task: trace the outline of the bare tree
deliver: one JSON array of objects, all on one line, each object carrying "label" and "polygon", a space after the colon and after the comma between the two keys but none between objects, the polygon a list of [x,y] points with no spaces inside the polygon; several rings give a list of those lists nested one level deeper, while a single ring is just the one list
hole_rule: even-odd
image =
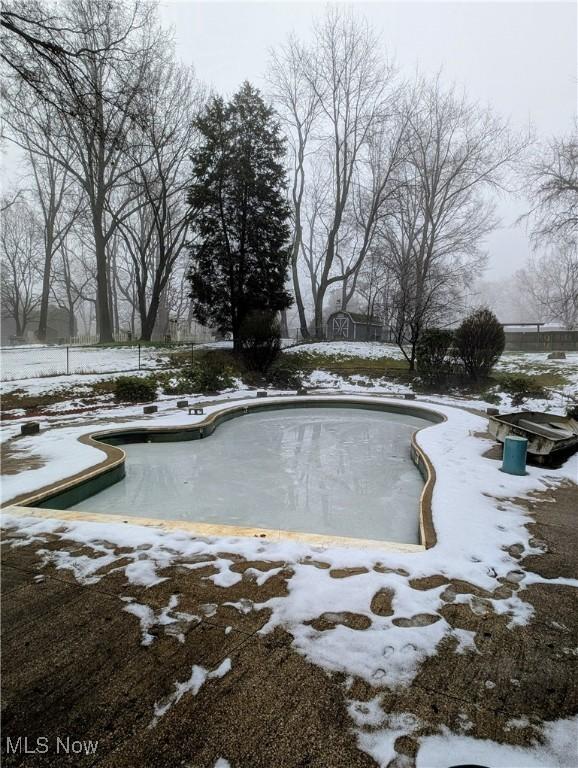
[{"label": "bare tree", "polygon": [[186,278],[188,267],[188,262],[181,258],[172,272],[168,283],[165,289],[166,302],[169,312],[169,318],[171,325],[175,328],[178,334],[179,329],[186,329],[187,334],[189,331],[189,319],[192,318],[191,309],[190,284]]},{"label": "bare tree", "polygon": [[329,287],[341,283],[345,301],[354,291],[357,273],[369,248],[391,186],[394,168],[399,158],[400,139],[393,71],[378,54],[379,44],[367,24],[340,10],[331,9],[315,28],[313,45],[306,48],[291,40],[283,51],[273,59],[272,78],[275,84],[275,97],[286,122],[294,155],[293,202],[295,229],[293,248],[293,280],[296,292],[302,335],[309,336],[299,281],[298,256],[305,270],[313,302],[315,336],[322,336],[324,302]]},{"label": "bare tree", "polygon": [[[185,191],[190,182],[190,153],[193,140],[193,120],[203,99],[203,94],[191,70],[174,64],[168,55],[155,66],[140,112],[143,116],[141,138],[132,151],[132,158],[135,168],[131,176],[131,184],[124,192],[139,205],[130,216],[119,218],[119,228],[133,263],[133,276],[135,280],[142,340],[150,340],[157,318],[161,298],[177,260],[184,251],[191,222],[191,214],[186,205]],[[117,217],[113,207],[111,215]]]},{"label": "bare tree", "polygon": [[531,297],[541,312],[541,320],[561,323],[567,329],[573,329],[578,327],[578,248],[575,242],[563,243],[555,246],[548,252],[539,257],[533,256],[530,260],[528,267],[519,273],[518,278],[523,286],[527,289]]},{"label": "bare tree", "polygon": [[[52,155],[55,127],[59,117],[52,106],[46,102],[37,100],[32,93],[21,91],[17,94],[18,107],[11,111],[9,107],[4,116],[10,140],[25,151],[33,182],[33,194],[38,201],[43,225],[44,245],[44,263],[42,271],[42,286],[38,326],[36,334],[39,341],[45,341],[46,335],[53,259],[80,213],[82,202],[66,165],[56,161]],[[70,150],[67,158],[69,163],[72,154]],[[29,119],[34,114],[34,120]]]},{"label": "bare tree", "polygon": [[390,328],[392,321],[391,309],[393,301],[392,292],[394,281],[391,273],[390,260],[385,258],[380,249],[379,237],[377,237],[375,246],[370,249],[359,271],[356,286],[356,292],[362,302],[362,311],[366,315],[368,322],[373,318],[381,320],[386,328]]},{"label": "bare tree", "polygon": [[42,259],[42,239],[41,230],[33,211],[27,203],[21,201],[12,204],[2,215],[2,225],[0,229],[0,255],[2,264],[1,283],[2,316],[13,320],[15,325],[15,336],[20,337],[24,336],[32,314],[35,310],[39,301],[38,283],[39,263]]},{"label": "bare tree", "polygon": [[382,235],[385,243],[384,250],[396,283],[396,340],[413,370],[417,343],[425,327],[446,322],[457,309],[466,284],[483,268],[485,257],[480,247],[484,237],[496,224],[492,205],[488,200],[489,193],[503,187],[507,171],[523,149],[524,142],[511,136],[508,127],[490,112],[470,103],[451,89],[444,91],[437,80],[431,83],[422,82],[408,107],[408,117],[405,135],[405,162],[397,192],[392,201]]},{"label": "bare tree", "polygon": [[130,334],[131,338],[136,338],[138,333],[139,326],[137,322],[138,310],[138,302],[137,287],[135,273],[135,265],[126,241],[121,237],[116,253],[116,267],[113,275],[113,279],[118,300],[122,303],[124,322],[127,330]]},{"label": "bare tree", "polygon": [[8,195],[5,195],[2,199],[0,203],[0,214],[2,214],[15,204],[17,202],[23,199],[24,194],[23,190],[20,189]]},{"label": "bare tree", "polygon": [[69,318],[69,336],[76,336],[75,329],[79,324],[83,326],[84,332],[90,336],[94,335],[96,315],[96,270],[90,220],[87,212],[83,209],[64,239],[54,258],[53,271],[51,282],[51,300],[59,307],[67,311]]},{"label": "bare tree", "polygon": [[288,158],[291,164],[292,180],[290,190],[293,218],[293,235],[291,255],[292,279],[301,332],[304,339],[309,336],[305,306],[300,284],[299,263],[303,245],[303,208],[307,173],[311,171],[307,165],[307,157],[311,150],[312,131],[320,110],[320,101],[318,93],[314,87],[308,71],[309,54],[304,46],[291,36],[286,45],[280,48],[279,52],[272,51],[269,78],[273,91],[273,96],[285,130],[289,147]]},{"label": "bare tree", "polygon": [[393,103],[404,96],[400,88],[392,96],[388,104],[384,104],[381,120],[374,126],[368,137],[363,159],[352,183],[351,206],[344,216],[344,232],[340,233],[336,257],[339,267],[337,274],[332,276],[328,282],[341,281],[342,291],[342,309],[346,308],[356,293],[359,273],[376,240],[377,233],[389,214],[388,203],[397,195],[401,182],[399,171],[404,162],[404,136],[407,124],[407,115],[395,108]]},{"label": "bare tree", "polygon": [[[23,87],[33,92],[36,100],[46,104],[59,113],[74,117],[80,112],[90,108],[89,104],[99,93],[86,66],[87,61],[121,49],[125,40],[139,24],[139,3],[133,0],[132,5],[124,7],[125,23],[119,27],[117,36],[91,40],[87,39],[87,29],[82,18],[77,16],[75,10],[76,0],[62,0],[58,2],[48,2],[44,0],[5,0],[0,11],[0,26],[2,30],[2,45],[0,49],[0,59],[7,74]],[[106,27],[107,22],[103,18],[102,11],[107,3],[102,0],[92,0],[92,6],[102,6],[92,20],[99,26]]]},{"label": "bare tree", "polygon": [[[373,134],[379,130],[388,117],[387,99],[393,76],[391,69],[377,56],[378,43],[367,24],[335,10],[330,10],[324,20],[316,29],[315,50],[310,57],[308,69],[311,84],[320,101],[320,121],[316,129],[320,139],[320,151],[327,156],[330,194],[326,211],[322,211],[319,219],[324,234],[320,267],[315,278],[314,315],[315,335],[321,337],[323,330],[323,304],[328,287],[333,283],[345,279],[357,269],[365,254],[363,247],[353,258],[345,272],[334,274],[338,249],[347,212],[356,184],[362,185],[360,178],[364,152]],[[381,207],[388,176],[387,163],[385,173],[380,174],[370,207],[376,211]],[[365,239],[371,233],[375,215],[370,213]]]},{"label": "bare tree", "polygon": [[[63,166],[83,191],[91,223],[97,274],[97,322],[101,341],[110,341],[113,337],[113,320],[110,303],[110,271],[107,259],[107,245],[114,234],[122,215],[128,215],[135,200],[129,196],[123,196],[121,206],[111,218],[112,199],[136,167],[127,150],[134,138],[139,135],[139,110],[146,92],[150,72],[168,42],[167,35],[161,31],[156,20],[154,6],[134,0],[131,4],[106,2],[102,0],[63,0],[59,5],[59,29],[65,42],[71,36],[79,53],[57,82],[60,120],[50,148],[50,158]],[[34,59],[35,77],[49,80],[57,72],[38,53],[38,59]],[[35,146],[34,151],[46,157],[45,147]],[[22,83],[29,84],[25,74],[19,71]],[[34,116],[27,115],[34,123]]]},{"label": "bare tree", "polygon": [[84,302],[92,300],[95,294],[94,287],[94,275],[87,271],[82,261],[75,256],[76,243],[71,243],[71,238],[66,238],[62,243],[55,258],[54,278],[51,282],[51,295],[56,304],[67,312],[69,320],[68,335],[70,339],[76,335],[76,316],[80,305]]},{"label": "bare tree", "polygon": [[555,138],[546,144],[538,147],[533,158],[526,166],[526,181],[533,207],[529,215],[533,222],[533,239],[536,245],[540,245],[543,241],[575,242],[578,234],[578,122],[575,122],[573,132],[565,137]]}]

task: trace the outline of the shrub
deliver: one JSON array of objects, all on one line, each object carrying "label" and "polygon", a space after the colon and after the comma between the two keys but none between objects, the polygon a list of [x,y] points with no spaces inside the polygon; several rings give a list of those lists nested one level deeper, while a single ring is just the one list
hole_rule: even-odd
[{"label": "shrub", "polygon": [[502,401],[498,393],[494,391],[486,391],[482,393],[483,400],[493,405],[500,405]]},{"label": "shrub", "polygon": [[183,376],[181,372],[177,373],[167,372],[157,374],[158,381],[164,394],[173,395],[183,395],[192,394],[193,392],[191,380]]},{"label": "shrub", "polygon": [[268,371],[267,378],[268,382],[274,387],[280,389],[299,389],[302,385],[302,378],[303,374],[300,368],[298,360],[295,360],[293,355],[280,355],[273,363]]},{"label": "shrub", "polygon": [[232,372],[230,368],[226,366],[221,362],[216,360],[208,359],[195,364],[188,369],[187,374],[194,387],[194,392],[213,392],[229,388],[234,384]]},{"label": "shrub", "polygon": [[505,336],[503,328],[493,313],[488,308],[481,308],[466,317],[455,334],[455,343],[457,354],[462,361],[466,372],[471,379],[475,381],[486,378],[504,350],[505,344]]},{"label": "shrub", "polygon": [[418,343],[416,351],[418,371],[424,379],[432,381],[443,378],[450,372],[451,365],[448,359],[448,355],[453,339],[453,334],[451,331],[439,329],[429,329],[423,333]]},{"label": "shrub", "polygon": [[234,382],[232,371],[219,360],[204,359],[196,362],[192,365],[185,366],[176,373],[168,373],[160,374],[159,378],[165,394],[180,395],[208,392],[215,392],[233,386]]},{"label": "shrub", "polygon": [[156,398],[156,389],[157,385],[156,380],[152,377],[143,378],[135,376],[125,376],[114,379],[114,395],[116,400],[120,402],[150,402]]},{"label": "shrub", "polygon": [[246,364],[250,369],[255,370],[263,374],[269,369],[279,354],[281,346],[279,321],[275,313],[268,311],[254,311],[247,316],[242,324],[240,331],[240,347],[242,356]]},{"label": "shrub", "polygon": [[526,399],[531,398],[549,399],[550,395],[534,378],[523,374],[513,374],[501,378],[501,387],[503,391],[511,395],[512,401],[512,405],[517,406],[522,405]]}]

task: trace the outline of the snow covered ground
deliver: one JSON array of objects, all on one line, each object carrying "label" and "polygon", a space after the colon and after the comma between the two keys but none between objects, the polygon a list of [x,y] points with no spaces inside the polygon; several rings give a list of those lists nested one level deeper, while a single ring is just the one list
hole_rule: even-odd
[{"label": "snow covered ground", "polygon": [[[415,392],[411,384],[397,381],[387,377],[377,378],[360,375],[344,376],[320,370],[315,370],[306,376],[303,382],[304,386],[333,393],[361,394],[392,395],[402,395]],[[519,410],[521,406],[513,405],[511,396],[504,392],[498,392],[499,402],[487,401],[480,397],[453,395],[417,394],[424,401],[480,410],[497,406],[504,412]],[[570,396],[578,395],[578,384],[560,387],[558,391],[551,391],[550,398],[527,398],[523,407],[528,410],[544,411],[561,414],[565,412]]]},{"label": "snow covered ground", "polygon": [[495,368],[499,372],[516,374],[523,373],[531,376],[548,375],[558,375],[564,377],[569,383],[559,386],[553,385],[551,389],[566,393],[578,395],[578,352],[566,352],[566,359],[558,360],[549,360],[546,353],[530,353],[507,352],[502,355]]},{"label": "snow covered ground", "polygon": [[405,359],[402,352],[397,345],[393,344],[377,342],[364,342],[333,341],[329,342],[321,342],[301,344],[296,345],[286,350],[289,353],[296,353],[334,355],[346,358],[385,359],[384,358],[399,360]]},{"label": "snow covered ground", "polygon": [[[293,353],[316,355],[334,355],[346,358],[359,358],[375,360],[383,359],[404,360],[404,355],[396,344],[376,342],[361,342],[333,341],[331,342],[322,342],[297,344],[286,350],[287,353]],[[546,372],[557,372],[563,375],[575,376],[578,384],[578,352],[566,352],[566,359],[560,360],[548,360],[548,353],[504,352],[496,367],[497,370],[514,373],[524,372],[531,375],[536,375]]]},{"label": "snow covered ground", "polygon": [[[510,552],[513,545],[526,554],[539,554],[538,544],[530,542],[527,512],[513,500],[578,475],[578,455],[556,471],[530,467],[525,478],[499,473],[500,462],[483,457],[492,442],[475,436],[485,430],[486,420],[459,408],[437,405],[448,420],[419,432],[418,442],[432,459],[437,477],[432,502],[438,545],[418,553],[311,546],[303,543],[247,538],[197,538],[185,531],[103,522],[67,521],[3,513],[3,526],[16,536],[15,544],[37,541],[40,549],[47,533],[91,547],[94,557],[52,547],[45,551],[46,562],[73,572],[80,582],[97,583],[102,566],[118,564],[130,583],[148,587],[164,580],[161,571],[171,565],[193,559],[197,568],[209,562],[217,572],[207,578],[226,589],[239,581],[243,575],[231,570],[234,561],[222,552],[238,554],[249,560],[282,561],[292,569],[287,596],[271,598],[262,605],[238,604],[240,612],[266,607],[272,614],[260,633],[267,634],[281,626],[292,635],[294,649],[324,670],[345,674],[345,691],[354,678],[360,678],[376,689],[376,701],[362,704],[346,696],[360,747],[385,768],[395,755],[395,738],[415,732],[417,719],[409,714],[385,715],[379,706],[379,691],[410,685],[425,658],[432,656],[444,638],[454,637],[459,654],[477,653],[475,632],[451,627],[438,611],[449,601],[471,604],[472,611],[481,609],[471,594],[450,594],[445,585],[423,591],[412,588],[408,582],[436,574],[492,592],[512,583],[517,588],[484,601],[484,610],[506,616],[511,627],[529,624],[534,610],[524,599],[524,586],[536,583],[562,584],[578,588],[578,579],[547,580],[524,570]],[[527,749],[474,739],[445,730],[421,740],[416,765],[426,768],[445,767],[450,753],[454,763],[475,761],[496,768],[576,768],[570,746],[578,725],[577,718],[534,726],[543,743]],[[57,416],[43,420],[40,435],[18,439],[18,449],[45,462],[38,469],[3,477],[4,500],[90,467],[102,459],[101,450],[78,443],[78,436],[96,427],[75,417]],[[124,419],[122,426],[152,424],[165,427],[198,422],[200,418],[176,410],[174,399],[166,398],[155,415],[143,418],[137,405],[115,409],[114,416]],[[144,643],[151,642],[149,630],[155,623],[169,627],[178,614],[176,600],[157,614],[131,601],[124,608],[141,619]],[[209,670],[198,667],[187,681],[175,681],[175,693],[150,716],[156,719],[182,695],[192,695],[209,675],[218,679],[227,669]],[[331,632],[318,632],[310,623],[321,613],[338,617],[348,612],[366,617],[368,628],[358,632],[339,622]],[[373,597],[382,590],[392,594],[392,615],[379,617],[369,608]],[[90,415],[99,429],[119,427],[118,421],[106,423],[107,411]],[[331,569],[360,569],[351,578],[331,579]],[[226,397],[205,408],[207,414],[226,404]],[[312,568],[310,562],[322,559],[330,568]],[[243,392],[230,392],[228,398],[246,396]],[[264,580],[274,571],[259,574]]]},{"label": "snow covered ground", "polygon": [[[146,376],[166,360],[167,350],[149,347],[141,349],[141,371],[133,370],[138,367],[138,351],[135,347],[93,348],[70,348],[70,365],[74,373],[62,376],[61,367],[64,348],[41,346],[29,350],[5,349],[1,350],[2,378],[0,393],[5,394],[17,390],[26,395],[42,395],[62,392],[62,404],[49,406],[50,411],[71,409],[71,396],[78,399],[92,395],[91,385],[114,378],[121,372],[132,368],[131,375]],[[556,374],[563,377],[567,383],[548,386],[550,399],[529,399],[523,404],[526,409],[564,412],[570,398],[578,397],[578,353],[567,353],[565,361],[547,360],[547,353],[505,353],[495,367],[498,372],[536,376]],[[409,381],[389,376],[378,378],[361,374],[344,376],[321,369],[315,369],[306,374],[303,386],[335,392],[403,395],[414,391]],[[286,354],[300,353],[310,355],[313,363],[316,355],[334,355],[346,360],[369,360],[390,359],[402,361],[404,356],[396,345],[373,342],[321,342],[294,346],[286,349]],[[505,410],[513,410],[512,397],[496,388],[495,395],[500,401],[485,402],[482,398],[462,397],[458,395],[427,396],[432,401],[482,409],[496,405]],[[198,347],[231,348],[231,341],[203,344]],[[32,356],[25,363],[17,356],[22,353]],[[34,355],[43,355],[34,361]],[[11,417],[22,415],[14,412]]]},{"label": "snow covered ground", "polygon": [[[139,370],[139,359],[141,368],[151,370],[166,362],[169,353],[190,349],[190,344],[177,345],[172,348],[147,346],[141,345],[139,354],[139,345],[116,347],[86,346],[31,345],[24,347],[1,347],[0,352],[1,377],[3,381],[28,380],[41,377],[52,377],[69,373],[79,375]],[[231,348],[232,342],[225,341],[195,344],[195,349],[206,348]]]},{"label": "snow covered ground", "polygon": [[[77,374],[108,372],[139,369],[139,347],[91,347],[35,346],[31,348],[2,348],[0,355],[2,380],[29,379],[64,374],[68,372]],[[144,346],[141,350],[141,367],[155,367],[162,356],[162,350]],[[67,349],[68,351],[68,368],[67,365]]]},{"label": "snow covered ground", "polygon": [[[475,633],[450,626],[438,611],[448,600],[480,608],[472,594],[450,594],[445,585],[427,590],[412,589],[410,580],[438,575],[500,594],[484,601],[484,610],[506,616],[511,627],[529,624],[533,605],[524,601],[524,587],[534,583],[562,584],[578,588],[578,580],[561,578],[549,581],[524,570],[510,551],[513,545],[525,554],[540,553],[527,528],[528,514],[513,500],[578,475],[578,455],[556,471],[530,467],[525,478],[500,474],[500,462],[483,457],[492,442],[475,436],[485,430],[486,420],[461,409],[437,405],[448,420],[419,432],[418,441],[433,461],[437,477],[432,504],[438,544],[431,549],[416,553],[313,546],[302,543],[237,537],[200,539],[184,531],[134,525],[20,517],[4,512],[4,526],[18,536],[16,544],[37,540],[40,548],[47,532],[92,547],[95,557],[54,548],[45,551],[46,561],[73,572],[80,582],[96,583],[102,566],[118,564],[130,583],[146,586],[158,583],[161,569],[194,557],[196,568],[209,561],[217,573],[207,577],[225,589],[237,583],[243,575],[231,570],[234,560],[221,553],[235,553],[249,560],[282,561],[292,569],[287,596],[272,598],[260,606],[239,605],[239,610],[271,609],[271,617],[260,633],[267,634],[281,626],[292,635],[294,649],[326,671],[343,673],[347,682],[359,677],[378,691],[410,685],[425,658],[433,656],[444,637],[457,640],[457,654],[477,653]],[[497,767],[576,767],[569,748],[578,723],[576,719],[535,726],[544,743],[532,750],[473,740],[466,735],[443,732],[422,739],[416,765],[428,768],[447,765],[447,755],[460,756],[458,762],[472,760]],[[78,437],[91,427],[65,416],[44,420],[40,436],[19,439],[17,448],[46,462],[39,469],[5,477],[3,496],[9,498],[86,468],[102,459],[100,450],[78,443]],[[395,755],[394,740],[415,730],[416,718],[402,714],[393,717],[382,712],[377,699],[363,711],[353,698],[348,700],[360,747],[385,767]],[[150,424],[164,426],[194,423],[203,417],[188,416],[166,399],[157,415],[137,419],[138,407],[119,408],[114,415],[127,420],[122,426]],[[310,625],[321,612],[338,617],[348,612],[365,616],[370,626],[358,632],[339,622],[331,632],[319,632]],[[147,642],[152,621],[170,625],[177,606],[170,605],[156,616],[132,603],[125,608],[143,619],[143,642]],[[227,670],[210,671],[198,668],[188,681],[176,682],[174,696],[159,706],[171,706],[177,696],[193,693],[208,675],[218,676]],[[381,591],[392,593],[392,616],[378,616],[369,608],[374,595]],[[331,569],[360,569],[350,578],[332,579]],[[311,568],[309,561],[322,559],[330,568]],[[516,584],[516,591],[500,590],[504,584]],[[223,406],[223,402],[206,407],[206,413]],[[102,413],[98,429],[120,425],[102,423]]]},{"label": "snow covered ground", "polygon": [[[549,360],[546,353],[531,353],[505,352],[494,369],[499,373],[522,374],[530,376],[551,375],[563,377],[568,383],[543,387],[551,394],[549,398],[528,398],[524,403],[525,409],[564,413],[570,399],[578,397],[578,352],[567,352],[565,360]],[[387,377],[378,378],[361,375],[344,376],[323,370],[314,370],[305,377],[304,386],[334,391],[353,392],[369,391],[378,394],[402,394],[414,392],[411,384]],[[333,341],[297,345],[286,352],[310,355],[313,360],[315,355],[332,355],[345,359],[374,360],[385,359],[404,361],[403,353],[396,345],[373,342],[337,342]],[[520,406],[514,406],[510,395],[495,386],[495,393],[500,402],[486,402],[482,398],[462,397],[455,395],[428,395],[427,400],[482,409],[496,405],[504,410],[516,410]]]}]

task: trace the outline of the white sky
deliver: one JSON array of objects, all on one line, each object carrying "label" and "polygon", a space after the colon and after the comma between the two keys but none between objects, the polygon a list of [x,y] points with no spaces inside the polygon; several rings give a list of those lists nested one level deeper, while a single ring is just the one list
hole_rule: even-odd
[{"label": "white sky", "polygon": [[[352,5],[355,12],[366,17],[401,71],[411,75],[417,67],[424,74],[443,71],[445,78],[465,88],[471,99],[489,104],[516,128],[525,129],[530,122],[540,135],[568,133],[577,108],[577,4],[573,2],[423,2],[359,2]],[[282,43],[291,30],[304,39],[310,34],[312,18],[324,12],[325,4],[314,2],[285,2],[270,0],[264,2],[165,0],[161,4],[161,20],[175,27],[178,56],[195,66],[199,78],[221,93],[230,94],[246,79],[266,90],[264,79],[270,48]],[[525,228],[513,224],[525,207],[524,203],[509,196],[498,201],[502,227],[488,238],[487,247],[490,257],[486,279],[499,280],[524,265],[529,249]]]}]

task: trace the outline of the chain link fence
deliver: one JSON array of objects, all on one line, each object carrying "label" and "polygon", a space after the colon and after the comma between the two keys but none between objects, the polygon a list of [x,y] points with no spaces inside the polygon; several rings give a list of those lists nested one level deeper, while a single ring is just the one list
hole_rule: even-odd
[{"label": "chain link fence", "polygon": [[[0,352],[0,380],[4,382],[71,375],[94,375],[159,370],[179,367],[194,362],[195,351],[201,349],[232,349],[232,341],[208,341],[203,338],[198,340],[189,340],[182,342],[168,342],[157,344],[146,344],[140,343],[105,346],[93,344],[73,345],[33,345],[1,347]],[[282,344],[286,347],[296,343],[294,339],[283,339]]]},{"label": "chain link fence", "polygon": [[86,345],[29,345],[25,347],[3,347],[0,351],[0,380],[4,382],[70,375],[80,375],[121,373],[168,368],[173,367],[173,356],[177,353],[181,365],[194,359],[195,349],[224,346],[231,347],[230,342],[197,342],[189,341],[181,343],[168,343],[160,345],[150,345],[142,344],[106,346]]}]

